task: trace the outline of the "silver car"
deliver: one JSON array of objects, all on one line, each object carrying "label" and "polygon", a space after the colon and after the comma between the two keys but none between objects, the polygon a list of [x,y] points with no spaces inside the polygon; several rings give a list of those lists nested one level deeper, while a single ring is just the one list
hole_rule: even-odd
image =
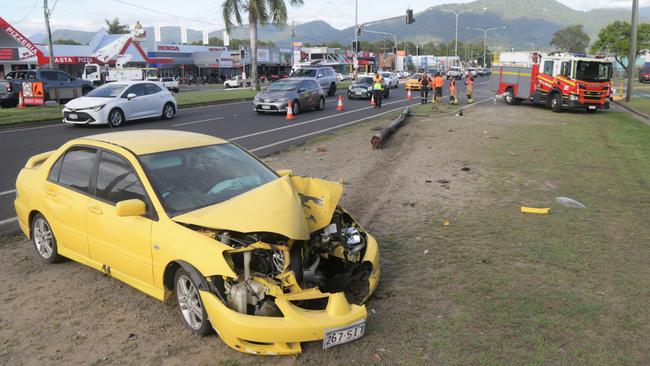
[{"label": "silver car", "polygon": [[253,101],[255,111],[259,113],[272,112],[287,112],[288,102],[292,100],[292,111],[294,115],[298,114],[303,110],[310,108],[321,110],[325,108],[325,93],[323,89],[315,78],[287,78],[278,80],[256,95]]}]

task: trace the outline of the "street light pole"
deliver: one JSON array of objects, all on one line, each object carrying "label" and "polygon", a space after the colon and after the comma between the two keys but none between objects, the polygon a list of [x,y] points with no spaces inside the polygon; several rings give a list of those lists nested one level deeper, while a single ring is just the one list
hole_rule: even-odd
[{"label": "street light pole", "polygon": [[483,63],[483,67],[486,67],[486,52],[487,46],[486,48],[487,40],[487,34],[489,31],[501,29],[506,29],[506,26],[500,26],[502,27],[487,28],[489,29],[479,28],[472,28],[466,27],[466,29],[470,30],[482,31],[484,34],[484,38]]},{"label": "street light pole", "polygon": [[43,7],[44,13],[45,23],[48,39],[49,62],[49,65],[53,70],[54,66],[54,58],[52,38],[49,19],[50,13],[48,6],[48,2],[49,1],[45,0],[43,2]]},{"label": "street light pole", "polygon": [[630,102],[631,97],[633,92],[633,76],[636,60],[636,51],[638,19],[638,0],[633,0],[632,9],[630,48],[628,58],[628,75],[626,95],[626,102]]},{"label": "street light pole", "polygon": [[469,9],[468,9],[457,11],[452,10],[448,9],[442,9],[442,11],[453,13],[455,16],[455,56],[457,59],[458,55],[458,20],[460,15],[464,12],[470,12],[473,10]]},{"label": "street light pole", "polygon": [[358,76],[358,55],[357,50],[359,47],[357,33],[358,35],[358,0],[355,0],[355,19],[354,40],[353,58],[354,74],[354,79],[356,80]]}]

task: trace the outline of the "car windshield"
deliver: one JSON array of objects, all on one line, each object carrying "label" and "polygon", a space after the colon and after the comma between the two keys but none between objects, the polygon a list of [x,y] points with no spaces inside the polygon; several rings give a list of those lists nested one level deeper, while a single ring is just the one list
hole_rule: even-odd
[{"label": "car windshield", "polygon": [[315,77],[316,75],[316,69],[296,69],[292,74],[292,76],[299,77]]},{"label": "car windshield", "polygon": [[612,71],[612,64],[610,63],[590,61],[577,61],[576,66],[575,73],[575,77],[577,80],[590,81],[607,81],[611,79]]},{"label": "car windshield", "polygon": [[412,79],[419,79],[423,76],[421,75],[423,74],[417,73],[412,75]]},{"label": "car windshield", "polygon": [[390,78],[391,74],[387,72],[383,73],[381,73],[382,77]]},{"label": "car windshield", "polygon": [[276,179],[277,175],[251,155],[235,145],[231,144],[220,144],[148,154],[139,156],[149,179],[167,214],[171,217],[204,207],[220,203],[242,194]]},{"label": "car windshield", "polygon": [[281,80],[273,83],[268,89],[268,91],[289,91],[297,89],[298,85],[301,82],[297,80]]},{"label": "car windshield", "polygon": [[86,96],[89,97],[104,97],[108,98],[113,97],[118,97],[124,90],[128,86],[125,84],[107,84],[89,92]]},{"label": "car windshield", "polygon": [[373,78],[371,77],[360,77],[357,81],[356,83],[361,84],[372,84],[373,82]]}]

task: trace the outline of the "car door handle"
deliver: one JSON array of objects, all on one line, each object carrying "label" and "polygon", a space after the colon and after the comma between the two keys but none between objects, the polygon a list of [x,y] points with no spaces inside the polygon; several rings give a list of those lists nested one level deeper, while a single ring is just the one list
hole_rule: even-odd
[{"label": "car door handle", "polygon": [[102,215],[103,213],[103,211],[97,206],[89,206],[88,210],[93,213],[98,215]]}]

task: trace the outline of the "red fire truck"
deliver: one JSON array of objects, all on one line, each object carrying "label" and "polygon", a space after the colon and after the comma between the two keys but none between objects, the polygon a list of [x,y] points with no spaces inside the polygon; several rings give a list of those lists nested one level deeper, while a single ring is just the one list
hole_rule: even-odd
[{"label": "red fire truck", "polygon": [[518,104],[525,100],[535,103],[550,106],[554,112],[559,112],[565,109],[584,109],[588,112],[594,112],[599,109],[608,109],[612,86],[611,80],[612,74],[612,63],[603,58],[588,57],[584,55],[565,53],[557,53],[543,54],[536,52],[505,52],[500,55],[499,64],[492,65],[492,87],[498,94],[502,95],[507,104]]}]

